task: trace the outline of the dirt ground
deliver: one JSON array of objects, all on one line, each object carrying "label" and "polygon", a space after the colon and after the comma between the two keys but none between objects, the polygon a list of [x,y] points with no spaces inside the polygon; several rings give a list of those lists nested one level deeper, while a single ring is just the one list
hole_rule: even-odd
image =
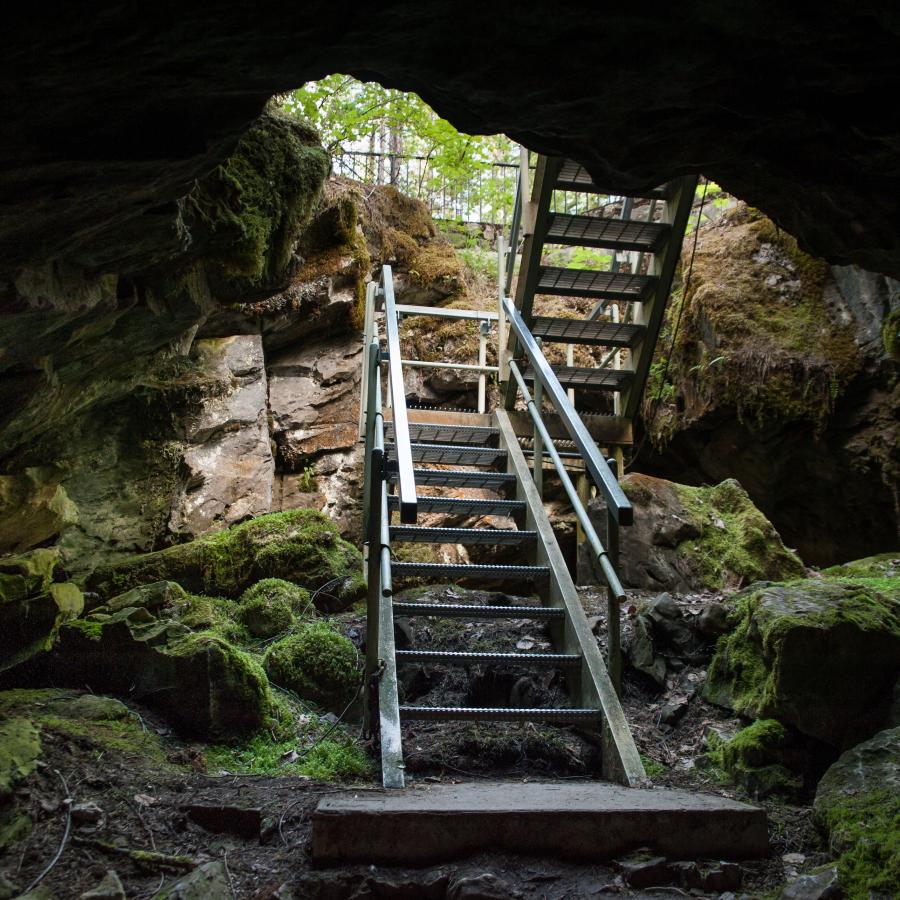
[{"label": "dirt ground", "polygon": [[[228,884],[225,893],[173,894],[177,896],[234,896],[238,898],[450,898],[454,900],[513,897],[559,900],[615,894],[625,897],[760,897],[784,881],[786,874],[824,862],[806,805],[762,800],[769,817],[772,853],[767,860],[741,864],[741,885],[734,892],[664,887],[639,890],[627,886],[617,864],[579,865],[487,853],[463,861],[422,869],[357,866],[315,870],[309,861],[310,814],[322,796],[348,786],[314,783],[305,778],[206,774],[201,747],[178,741],[160,718],[136,707],[143,728],[161,736],[165,757],[154,760],[101,747],[93,740],[43,730],[40,768],[27,778],[19,795],[35,824],[30,835],[0,856],[0,898],[16,896],[53,862],[36,896],[74,898],[97,886],[110,868],[119,875],[128,898],[151,898],[204,862],[223,860]],[[591,779],[598,768],[597,748],[590,735],[552,726],[414,723],[404,729],[406,759],[411,779],[458,782],[477,779]],[[632,672],[626,676],[624,706],[641,754],[652,764],[654,784],[752,800],[697,765],[709,727],[735,731],[740,724],[699,697],[705,670],[700,662],[683,667],[660,693]],[[500,702],[514,692],[534,706],[560,702],[565,692],[559,675],[478,671],[467,681],[459,672],[419,667],[401,678],[401,690],[410,703]],[[434,620],[412,620],[404,634],[418,644],[426,627],[434,646],[493,648],[524,642],[539,651],[547,641],[544,625],[536,621],[515,626],[454,621],[436,635]],[[587,588],[582,597],[602,636],[604,596]],[[663,724],[661,714],[666,704],[685,707],[675,725]],[[711,596],[695,595],[675,599],[686,610],[699,609]],[[359,621],[347,616],[347,630],[359,630]]]}]

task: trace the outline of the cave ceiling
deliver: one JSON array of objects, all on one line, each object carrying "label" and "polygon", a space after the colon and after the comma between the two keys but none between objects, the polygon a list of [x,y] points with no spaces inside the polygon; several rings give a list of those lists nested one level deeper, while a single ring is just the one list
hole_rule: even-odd
[{"label": "cave ceiling", "polygon": [[636,188],[682,173],[701,172],[761,209],[818,255],[900,277],[900,61],[900,11],[888,4],[863,2],[808,5],[771,2],[654,4],[385,2],[365,8],[334,3],[115,3],[30,5],[8,15],[1,35],[4,121],[0,143],[0,263],[7,283],[23,265],[53,259],[87,270],[129,272],[164,263],[173,204],[227,153],[270,96],[335,71],[417,92],[462,130],[505,133],[538,151],[568,155],[581,161],[598,177]]}]

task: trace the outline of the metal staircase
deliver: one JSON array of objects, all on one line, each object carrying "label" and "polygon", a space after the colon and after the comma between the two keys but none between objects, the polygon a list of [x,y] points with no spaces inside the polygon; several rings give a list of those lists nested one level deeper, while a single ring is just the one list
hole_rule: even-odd
[{"label": "metal staircase", "polygon": [[[682,179],[647,193],[647,221],[631,220],[632,200],[624,197],[618,218],[566,214],[553,208],[556,190],[602,193],[580,166],[569,161],[540,157],[532,190],[517,197],[510,254],[501,245],[498,312],[467,313],[484,336],[497,327],[498,367],[487,367],[483,339],[477,365],[459,364],[463,368],[499,376],[505,408],[484,410],[484,380],[479,389],[479,412],[407,409],[399,335],[400,319],[413,315],[446,316],[460,311],[402,306],[394,300],[391,268],[385,265],[379,285],[369,284],[365,320],[366,355],[361,402],[361,435],[365,440],[364,535],[368,584],[366,677],[367,725],[379,748],[384,787],[403,787],[402,723],[409,721],[525,721],[574,725],[602,733],[603,776],[632,787],[647,780],[618,698],[620,680],[619,605],[626,595],[615,572],[619,527],[632,522],[632,507],[619,486],[616,473],[631,438],[631,424],[646,378],[694,190],[693,179]],[[399,704],[398,667],[414,664],[472,667],[487,665],[558,669],[564,674],[570,704],[556,708],[428,707]],[[550,631],[553,652],[459,652],[423,647],[395,648],[393,616],[544,621]],[[598,565],[608,589],[606,662],[598,648],[543,504],[542,491],[545,466],[556,473],[570,501],[582,536]],[[515,599],[505,606],[395,599],[395,594],[406,581],[500,583]],[[401,543],[445,545],[490,545],[516,549],[517,564],[472,564],[396,561],[391,550]],[[550,244],[608,248],[612,254],[611,272],[543,265],[543,249]],[[607,356],[596,367],[548,364],[540,341],[605,348]],[[596,301],[589,317],[535,316],[535,296],[590,297]],[[580,416],[572,403],[576,392],[614,392],[612,413]],[[601,541],[586,512],[588,482],[604,497],[608,511],[607,548]],[[459,527],[460,516],[508,516],[514,529]],[[522,263],[514,301],[507,296],[519,227],[523,233]],[[384,309],[385,347],[379,338],[376,309]],[[418,525],[419,514],[443,517],[438,524]],[[418,487],[427,487],[429,496],[417,496]],[[382,397],[382,367],[387,388]]]}]

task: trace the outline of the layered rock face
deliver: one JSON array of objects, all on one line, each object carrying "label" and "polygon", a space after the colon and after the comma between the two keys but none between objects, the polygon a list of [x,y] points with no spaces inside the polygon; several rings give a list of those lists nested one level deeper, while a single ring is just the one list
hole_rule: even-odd
[{"label": "layered rock face", "polygon": [[[4,108],[3,193],[8,197],[1,229],[4,266],[12,269],[32,260],[65,259],[71,266],[101,272],[134,269],[137,257],[156,258],[171,237],[167,209],[230,153],[238,137],[271,95],[331,72],[346,72],[417,92],[464,131],[509,134],[539,151],[561,153],[583,160],[599,178],[610,175],[644,187],[673,173],[702,170],[736,194],[759,206],[812,250],[835,261],[898,274],[897,197],[898,122],[881,101],[897,90],[898,29],[895,15],[876,2],[839,3],[826,15],[756,0],[729,9],[697,2],[647,14],[643,10],[578,7],[559,17],[538,4],[497,19],[485,8],[462,15],[458,4],[392,2],[380,7],[378,18],[352,19],[330,4],[314,3],[296,7],[203,2],[178,11],[115,7],[93,17],[73,8],[48,17],[29,10],[9,17],[2,40]],[[464,31],[465,60],[448,51],[448,37]]]}]

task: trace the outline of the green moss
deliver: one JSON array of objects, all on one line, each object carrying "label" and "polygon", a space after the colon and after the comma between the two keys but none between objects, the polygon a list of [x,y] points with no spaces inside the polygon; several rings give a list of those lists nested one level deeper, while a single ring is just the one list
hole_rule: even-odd
[{"label": "green moss", "polygon": [[656,760],[641,754],[640,757],[642,763],[647,777],[651,779],[656,778],[662,775],[667,771],[667,767],[662,763]]},{"label": "green moss", "polygon": [[259,581],[241,595],[237,611],[237,618],[253,636],[260,638],[271,638],[289,631],[294,624],[295,616],[314,613],[309,592],[305,589],[282,579],[270,578]]},{"label": "green moss", "polygon": [[348,736],[319,739],[315,733],[323,727],[317,721],[299,738],[277,741],[262,733],[238,747],[211,746],[204,752],[210,772],[223,770],[233,774],[279,775],[301,775],[320,781],[349,781],[370,779],[373,769],[372,762],[358,744]]},{"label": "green moss", "polygon": [[312,212],[330,165],[329,157],[312,131],[293,119],[267,113],[241,138],[232,156],[212,173],[197,183],[185,202],[186,218],[202,223],[214,236],[212,257],[230,274],[248,277],[252,279],[277,277],[286,267],[296,240]]},{"label": "green moss", "polygon": [[16,784],[29,775],[36,767],[41,748],[39,728],[29,718],[10,718],[0,723],[0,798],[10,794]]},{"label": "green moss", "polygon": [[326,707],[344,706],[352,697],[359,683],[357,652],[351,642],[324,622],[301,626],[296,632],[270,646],[264,655],[264,666],[273,683],[292,691],[302,698]]},{"label": "green moss", "polygon": [[69,622],[68,626],[76,629],[92,640],[98,641],[101,639],[103,630],[103,618],[76,619]]},{"label": "green moss", "polygon": [[348,582],[354,585],[355,594],[342,593],[340,599],[347,607],[363,593],[358,578],[361,567],[360,551],[342,539],[335,524],[316,510],[296,509],[263,516],[191,542],[141,556],[98,570],[88,580],[89,587],[107,598],[137,585],[168,579],[176,581],[193,593],[236,597],[246,588],[264,578],[278,577],[315,588],[336,577],[348,575]]},{"label": "green moss", "polygon": [[773,525],[756,507],[737,481],[729,479],[711,488],[695,487],[673,484],[677,496],[701,533],[701,537],[684,540],[677,549],[690,561],[691,568],[707,588],[724,588],[765,579],[776,580],[802,575],[804,568],[798,556],[785,547]]},{"label": "green moss", "polygon": [[56,689],[6,691],[0,694],[0,710],[5,716],[26,715],[44,732],[59,735],[66,739],[95,750],[99,756],[111,752],[124,757],[139,766],[172,767],[164,753],[158,736],[144,726],[139,716],[131,711],[120,701],[110,698]]},{"label": "green moss", "polygon": [[[810,579],[750,588],[737,597],[731,616],[734,629],[719,640],[709,670],[704,693],[708,700],[752,717],[773,717],[794,724],[803,732],[839,747],[855,734],[871,708],[882,702],[900,645],[900,583],[886,591],[876,590],[863,579],[824,580]],[[865,678],[859,677],[858,666],[864,657],[868,664]],[[840,652],[834,648],[840,635]]]},{"label": "green moss", "polygon": [[740,731],[728,741],[710,741],[709,760],[733,782],[742,786],[755,796],[764,797],[774,794],[796,795],[802,787],[802,779],[784,765],[784,748],[788,739],[787,729],[779,721],[769,719],[757,721]]},{"label": "green moss", "polygon": [[894,309],[885,317],[882,329],[882,338],[886,354],[894,359],[900,359],[900,307]]},{"label": "green moss", "polygon": [[825,578],[851,578],[900,579],[900,553],[894,552],[869,557],[824,569],[820,574]]},{"label": "green moss", "polygon": [[[836,403],[860,369],[862,357],[851,325],[837,321],[825,296],[828,263],[801,252],[794,238],[742,203],[713,224],[703,227],[669,369],[669,379],[676,388],[664,397],[661,414],[651,407],[657,395],[647,393],[643,412],[651,422],[651,437],[661,445],[686,421],[715,407],[733,406],[739,419],[756,427],[772,422],[805,421],[823,429]],[[690,399],[690,407],[680,412],[674,402],[676,393]],[[659,343],[658,363],[670,342]],[[668,313],[670,322],[680,313],[676,308]]]},{"label": "green moss", "polygon": [[838,863],[841,885],[848,900],[867,900],[871,897],[895,896],[900,882],[900,796],[894,789],[871,790],[855,796],[845,795],[840,803],[833,803],[818,816],[820,826],[829,834],[832,852],[839,852]]}]

